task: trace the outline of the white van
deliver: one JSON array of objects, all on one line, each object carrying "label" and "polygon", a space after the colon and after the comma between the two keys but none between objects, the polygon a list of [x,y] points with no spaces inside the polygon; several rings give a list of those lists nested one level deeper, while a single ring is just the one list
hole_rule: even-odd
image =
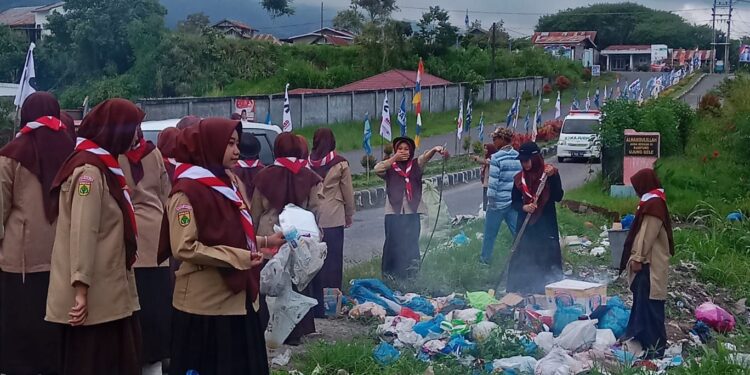
[{"label": "white van", "polygon": [[[250,133],[254,135],[259,140],[261,147],[259,158],[263,164],[268,165],[273,164],[274,160],[273,150],[273,146],[277,135],[281,133],[281,129],[278,126],[244,121],[242,122],[243,130],[243,134]],[[176,126],[180,119],[167,119],[169,120],[149,121],[142,122],[141,127],[145,138],[157,145],[158,134],[166,128]]]},{"label": "white van", "polygon": [[600,137],[598,133],[601,122],[601,111],[581,111],[573,110],[564,119],[557,147],[558,162],[563,162],[568,158],[578,158],[593,159],[599,162],[601,155]]}]

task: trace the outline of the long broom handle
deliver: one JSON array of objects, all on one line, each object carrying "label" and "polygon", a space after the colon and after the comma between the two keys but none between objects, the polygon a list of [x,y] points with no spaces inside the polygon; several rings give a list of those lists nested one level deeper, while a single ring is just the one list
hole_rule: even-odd
[{"label": "long broom handle", "polygon": [[[517,248],[520,244],[521,239],[530,220],[533,214],[527,213],[523,223],[515,238],[515,239],[511,248],[511,254],[516,251]],[[532,204],[536,204],[546,184],[547,177],[548,177],[546,173],[543,173],[540,179],[540,183],[538,187],[532,200]]]}]

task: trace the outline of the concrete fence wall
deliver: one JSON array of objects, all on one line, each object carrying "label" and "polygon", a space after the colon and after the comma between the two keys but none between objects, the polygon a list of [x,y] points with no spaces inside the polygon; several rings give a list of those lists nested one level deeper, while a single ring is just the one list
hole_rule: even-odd
[{"label": "concrete fence wall", "polygon": [[[413,88],[402,90],[359,91],[340,93],[290,95],[291,114],[294,127],[333,124],[347,121],[363,119],[367,112],[372,119],[379,118],[382,110],[383,100],[387,94],[392,116],[396,116],[403,95],[406,95],[407,111],[412,113],[415,108],[412,104]],[[233,112],[235,99],[240,98],[254,99],[256,122],[264,122],[270,110],[272,123],[281,124],[284,98],[282,94],[278,95],[232,97],[201,97],[141,99],[136,102],[146,113],[146,120],[160,120],[178,118],[188,115],[196,115],[202,117],[227,117]],[[423,87],[422,94],[422,113],[458,110],[459,101],[468,91],[465,82],[452,85]],[[494,80],[495,100],[507,100],[527,92],[536,95],[549,80],[538,76],[521,78]],[[490,102],[492,95],[493,81],[487,81],[477,89],[475,102]]]}]

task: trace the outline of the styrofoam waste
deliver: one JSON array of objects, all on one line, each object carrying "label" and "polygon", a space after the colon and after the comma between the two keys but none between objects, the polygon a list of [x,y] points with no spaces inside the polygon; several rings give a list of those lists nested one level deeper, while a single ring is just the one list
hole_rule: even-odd
[{"label": "styrofoam waste", "polygon": [[597,330],[595,325],[598,320],[578,320],[570,323],[564,328],[559,336],[555,339],[555,343],[559,346],[569,351],[576,352],[590,349],[596,341]]},{"label": "styrofoam waste", "polygon": [[492,361],[493,372],[498,370],[507,371],[511,370],[520,373],[530,373],[534,372],[537,365],[537,361],[535,358],[527,356],[516,356],[497,360]]},{"label": "styrofoam waste", "polygon": [[549,353],[553,348],[555,344],[555,340],[554,336],[552,332],[540,332],[534,339],[534,343],[546,353]]},{"label": "styrofoam waste", "polygon": [[605,351],[615,344],[617,340],[614,334],[611,329],[596,329],[596,338],[592,348],[596,351],[601,351],[601,352]]},{"label": "styrofoam waste", "polygon": [[282,367],[287,365],[291,359],[291,355],[292,353],[290,349],[286,349],[284,352],[278,355],[271,360],[271,364],[274,365]]},{"label": "styrofoam waste", "polygon": [[606,253],[606,249],[605,248],[600,246],[601,247],[596,247],[592,249],[591,248],[590,255],[595,256],[600,256],[605,254]]},{"label": "styrofoam waste", "polygon": [[486,340],[494,329],[498,328],[498,325],[496,323],[489,321],[482,321],[475,325],[472,330],[472,334],[475,340],[479,342],[482,342]]}]

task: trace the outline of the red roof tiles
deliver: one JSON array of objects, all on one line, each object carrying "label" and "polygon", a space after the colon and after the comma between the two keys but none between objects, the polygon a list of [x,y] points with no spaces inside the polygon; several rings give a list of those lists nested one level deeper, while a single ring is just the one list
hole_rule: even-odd
[{"label": "red roof tiles", "polygon": [[[417,71],[412,71],[395,69],[383,73],[360,80],[334,89],[310,89],[302,88],[291,90],[290,94],[341,93],[339,92],[360,91],[393,90],[407,88],[413,88],[416,84],[416,79]],[[421,87],[450,85],[451,82],[436,76],[426,73],[422,75]]]},{"label": "red roof tiles", "polygon": [[566,32],[535,32],[531,39],[533,44],[574,44],[581,43],[587,40],[592,44],[595,45],[595,40],[597,33],[596,31],[570,31]]}]

